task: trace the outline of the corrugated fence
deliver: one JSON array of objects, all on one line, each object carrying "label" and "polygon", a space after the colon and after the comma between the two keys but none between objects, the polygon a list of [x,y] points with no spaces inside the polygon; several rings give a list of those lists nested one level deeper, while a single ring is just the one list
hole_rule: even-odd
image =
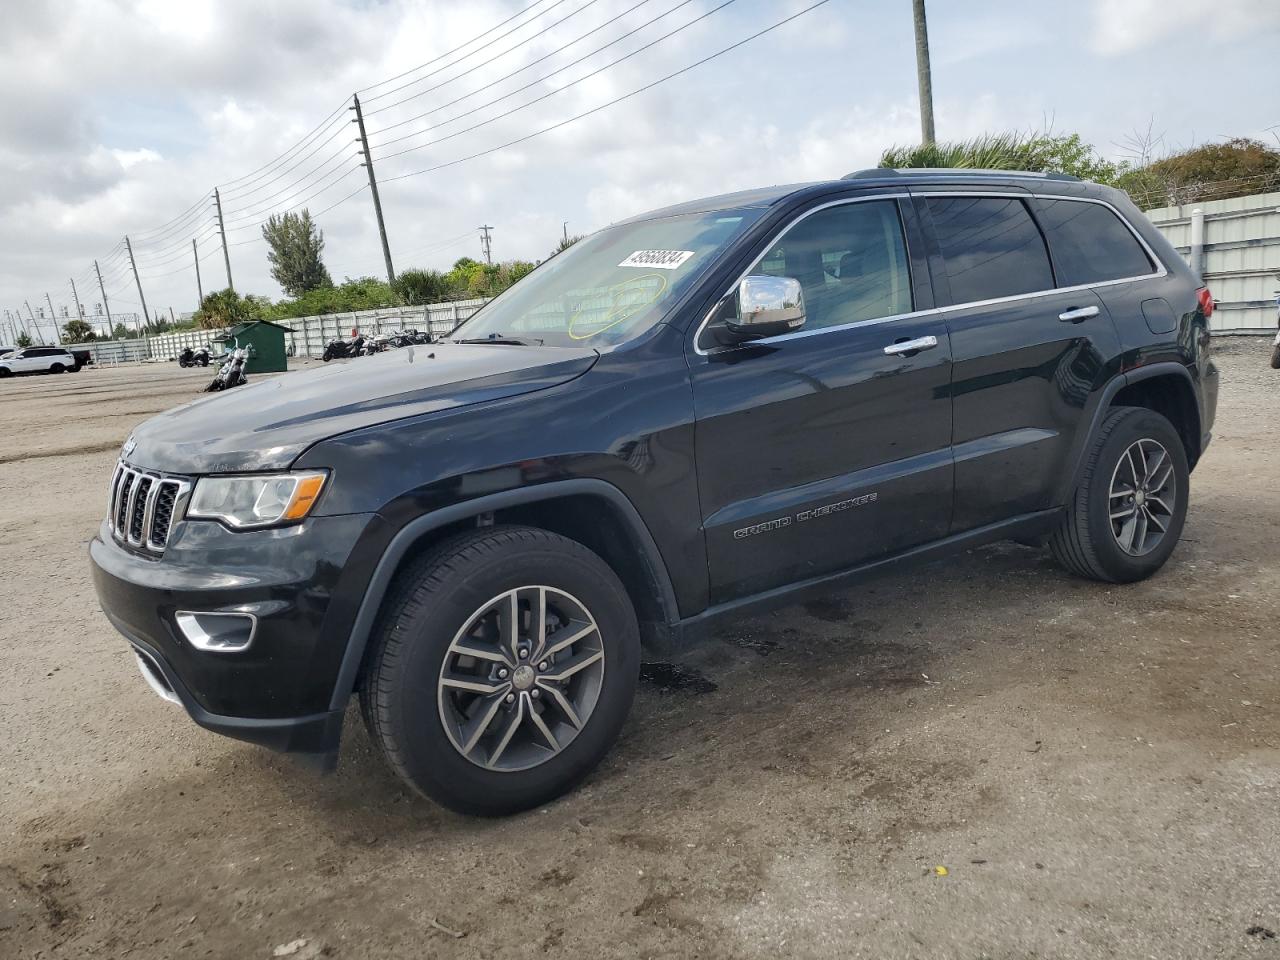
[{"label": "corrugated fence", "polygon": [[[486,303],[484,298],[410,307],[399,307],[281,320],[279,324],[290,329],[285,338],[289,356],[320,358],[328,341],[338,337],[349,337],[352,329],[357,329],[368,337],[409,328],[444,335]],[[111,364],[149,360],[174,360],[186,346],[196,350],[211,346],[211,339],[221,334],[223,330],[192,330],[127,340],[94,342],[66,345],[70,348],[89,350],[98,364]]]},{"label": "corrugated fence", "polygon": [[1204,220],[1201,274],[1217,302],[1210,324],[1214,333],[1273,333],[1277,327],[1277,298],[1280,294],[1280,191],[1224,200],[1193,203],[1147,211],[1147,216],[1189,262],[1191,255],[1193,210],[1203,211]]}]

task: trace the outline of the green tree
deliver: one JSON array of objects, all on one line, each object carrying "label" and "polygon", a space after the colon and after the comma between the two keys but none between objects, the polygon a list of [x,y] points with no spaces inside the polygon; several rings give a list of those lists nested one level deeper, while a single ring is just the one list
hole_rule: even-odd
[{"label": "green tree", "polygon": [[217,329],[257,319],[263,319],[265,311],[264,306],[269,307],[269,301],[253,296],[242,297],[230,288],[206,294],[193,318],[197,327],[201,329]]},{"label": "green tree", "polygon": [[124,323],[116,322],[112,330],[111,337],[117,340],[129,339],[131,335]]},{"label": "green tree", "polygon": [[392,286],[393,290],[403,303],[410,305],[418,305],[442,301],[450,298],[454,290],[446,274],[439,271],[427,269],[411,269],[400,272]]},{"label": "green tree", "polygon": [[584,235],[571,235],[564,238],[563,236],[549,256],[554,256],[564,251],[584,238]]},{"label": "green tree", "polygon": [[323,231],[318,228],[306,208],[299,213],[287,212],[281,215],[272,215],[263,226],[262,235],[271,248],[268,254],[272,276],[288,296],[295,298],[312,290],[332,286],[332,280],[321,259],[324,247]]},{"label": "green tree", "polygon": [[1121,178],[1119,185],[1126,190],[1138,205],[1146,209],[1180,203],[1203,202],[1259,193],[1280,188],[1280,151],[1258,141],[1245,138],[1233,138],[1222,143],[1206,144],[1163,157],[1129,171]]},{"label": "green tree", "polygon": [[1077,134],[1061,135],[1009,132],[982,136],[967,140],[888,148],[882,155],[879,166],[887,168],[958,168],[1012,170],[1062,173],[1114,186],[1129,167],[1125,164],[1108,161]]},{"label": "green tree", "polygon": [[96,333],[93,326],[84,319],[74,318],[63,324],[63,340],[70,343],[78,343],[96,340]]},{"label": "green tree", "polygon": [[32,340],[28,333],[25,331],[20,332],[16,340],[15,346],[19,348],[25,348],[33,345]]}]

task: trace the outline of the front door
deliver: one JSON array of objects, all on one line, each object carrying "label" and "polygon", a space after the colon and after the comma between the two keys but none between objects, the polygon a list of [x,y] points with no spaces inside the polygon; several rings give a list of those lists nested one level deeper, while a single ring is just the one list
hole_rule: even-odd
[{"label": "front door", "polygon": [[950,345],[945,322],[932,312],[915,312],[910,261],[897,199],[867,199],[822,207],[798,218],[761,256],[749,273],[792,277],[802,282],[807,316],[802,330],[748,345],[719,347],[714,328],[701,331],[691,362],[696,420],[696,462],[713,604],[819,576],[946,535],[952,507]]}]

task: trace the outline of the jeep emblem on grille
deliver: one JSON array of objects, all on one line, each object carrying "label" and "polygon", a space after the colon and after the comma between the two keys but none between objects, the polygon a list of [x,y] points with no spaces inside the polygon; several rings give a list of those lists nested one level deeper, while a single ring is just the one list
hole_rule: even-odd
[{"label": "jeep emblem on grille", "polygon": [[133,452],[136,447],[136,441],[131,434],[126,440],[122,448],[121,455],[122,457],[127,458]]}]

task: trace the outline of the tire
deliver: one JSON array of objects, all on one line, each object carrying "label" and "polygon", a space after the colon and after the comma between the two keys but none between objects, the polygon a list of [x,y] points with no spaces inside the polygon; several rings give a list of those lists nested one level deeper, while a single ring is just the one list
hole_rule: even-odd
[{"label": "tire", "polygon": [[53,374],[60,374],[64,372],[66,368],[60,363],[52,363],[48,371]]},{"label": "tire", "polygon": [[1280,369],[1280,342],[1277,342],[1273,347],[1270,360],[1270,365],[1272,369]]},{"label": "tire", "polygon": [[[638,680],[640,653],[638,625],[632,604],[618,576],[595,554],[575,541],[540,529],[512,526],[473,530],[446,541],[404,570],[390,591],[375,631],[361,693],[361,708],[373,740],[394,771],[416,791],[459,813],[489,816],[506,815],[541,805],[572,789],[594,769],[613,744],[629,712]],[[545,595],[545,613],[554,619],[577,604],[576,612],[548,627],[564,636],[586,630],[585,639],[544,660],[494,657],[503,637],[500,610],[514,591],[519,607],[520,636],[530,637],[533,598]],[[450,678],[462,670],[485,670],[486,694],[459,692],[443,682],[447,666]],[[491,652],[488,659],[467,660],[453,646],[465,638]],[[473,726],[475,748],[464,756],[462,720],[488,719]],[[548,689],[563,690],[554,696],[582,714],[576,732]],[[573,677],[555,683],[557,668],[567,671],[577,663]],[[561,747],[556,753],[539,730],[546,729]],[[480,639],[465,631],[479,621]],[[525,657],[538,652],[519,647]],[[493,680],[499,672],[510,681]],[[458,705],[466,700],[466,716]]]},{"label": "tire", "polygon": [[13,374],[11,369],[7,367],[0,367],[0,378],[4,378],[12,376]]},{"label": "tire", "polygon": [[[1175,549],[1185,521],[1189,493],[1189,469],[1181,438],[1170,422],[1160,414],[1144,408],[1121,407],[1108,414],[1090,443],[1081,480],[1068,500],[1066,516],[1049,538],[1050,551],[1063,567],[1081,577],[1110,583],[1126,583],[1145,579],[1161,568]],[[1159,489],[1147,492],[1141,480],[1149,472],[1153,488],[1167,472],[1168,478]],[[1112,519],[1127,509],[1133,513]],[[1161,449],[1168,460],[1161,460]],[[1130,497],[1122,492],[1129,487]]]}]

